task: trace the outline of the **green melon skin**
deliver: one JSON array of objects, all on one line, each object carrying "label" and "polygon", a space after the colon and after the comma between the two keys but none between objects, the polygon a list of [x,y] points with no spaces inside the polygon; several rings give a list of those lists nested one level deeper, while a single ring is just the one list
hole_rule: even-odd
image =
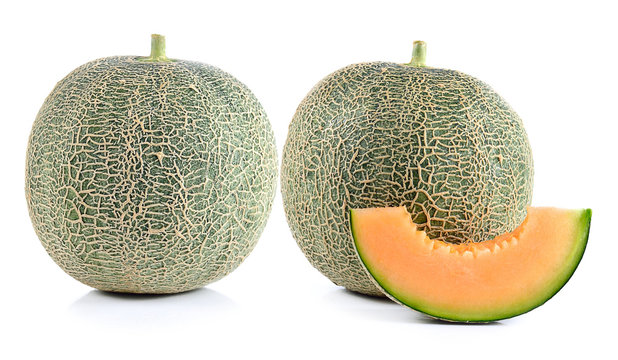
[{"label": "green melon skin", "polygon": [[353,64],[334,72],[318,83],[300,104],[291,122],[282,160],[281,187],[286,216],[294,238],[312,265],[336,284],[361,293],[378,296],[382,295],[366,274],[355,253],[349,220],[349,210],[353,208],[399,206],[406,206],[417,224],[432,238],[454,243],[465,241],[483,241],[513,230],[523,221],[532,196],[533,180],[533,161],[528,139],[521,120],[509,105],[485,83],[458,71],[383,62]]},{"label": "green melon skin", "polygon": [[30,216],[39,239],[53,260],[71,276],[87,285],[106,291],[136,293],[175,293],[198,288],[221,278],[236,268],[254,248],[269,216],[276,186],[277,158],[273,133],[264,110],[250,90],[235,78],[215,67],[196,62],[178,60],[145,62],[134,56],[101,58],[79,67],[58,83],[44,103],[34,123],[28,144],[25,189]]}]

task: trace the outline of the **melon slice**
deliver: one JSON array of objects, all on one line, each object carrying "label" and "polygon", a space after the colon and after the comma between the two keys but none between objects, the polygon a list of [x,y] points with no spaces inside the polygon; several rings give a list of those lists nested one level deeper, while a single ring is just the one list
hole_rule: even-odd
[{"label": "melon slice", "polygon": [[573,274],[583,255],[588,237],[591,215],[591,210],[572,210],[530,207],[525,221],[514,231],[484,242],[455,245],[431,239],[422,231],[418,231],[405,207],[359,209],[351,210],[351,228],[358,254],[367,271],[386,294],[397,302],[436,318],[464,322],[488,322],[512,317],[529,311],[541,305],[558,292]]}]

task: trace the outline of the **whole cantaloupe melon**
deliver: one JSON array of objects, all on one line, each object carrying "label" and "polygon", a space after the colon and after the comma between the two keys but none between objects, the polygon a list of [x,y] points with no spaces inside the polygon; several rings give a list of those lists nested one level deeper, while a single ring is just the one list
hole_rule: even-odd
[{"label": "whole cantaloupe melon", "polygon": [[168,59],[164,54],[165,45],[163,36],[153,35],[151,57],[124,56],[99,59],[79,67],[58,83],[44,103],[34,122],[27,151],[26,194],[31,219],[40,241],[56,263],[75,279],[101,290],[137,293],[174,293],[194,289],[221,278],[236,268],[255,246],[270,211],[276,185],[277,163],[273,133],[263,108],[248,88],[230,75],[212,66],[196,62]]},{"label": "whole cantaloupe melon", "polygon": [[290,125],[282,159],[281,186],[286,216],[294,237],[311,264],[336,284],[361,293],[381,295],[367,275],[356,255],[350,230],[349,213],[352,208],[406,206],[416,224],[432,239],[453,243],[484,241],[514,230],[524,219],[531,199],[533,183],[533,167],[531,150],[521,119],[505,101],[486,84],[461,72],[425,66],[425,43],[416,41],[411,62],[407,64],[375,62],[350,65],[327,76],[314,87],[299,106]]}]

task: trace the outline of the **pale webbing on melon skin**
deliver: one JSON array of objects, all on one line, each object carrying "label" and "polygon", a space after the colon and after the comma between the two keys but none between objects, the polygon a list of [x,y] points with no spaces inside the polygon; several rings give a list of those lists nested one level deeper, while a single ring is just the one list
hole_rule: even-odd
[{"label": "pale webbing on melon skin", "polygon": [[33,126],[27,154],[26,193],[31,218],[37,234],[49,254],[67,273],[86,284],[103,290],[129,292],[170,293],[193,289],[219,279],[236,268],[255,246],[270,211],[276,185],[277,163],[273,133],[263,108],[247,88],[227,73],[208,65],[185,61],[144,63],[136,61],[137,57],[111,57],[93,61],[78,68],[58,83],[43,105]]},{"label": "pale webbing on melon skin", "polygon": [[532,155],[521,120],[505,101],[483,83],[465,74],[456,71],[428,68],[419,68],[390,63],[365,63],[348,66],[330,75],[315,86],[300,105],[291,123],[283,157],[281,179],[285,213],[295,239],[312,264],[335,283],[351,290],[374,295],[380,294],[366,274],[355,252],[349,228],[349,209],[354,208],[395,206],[407,206],[419,228],[427,232],[431,238],[456,243],[463,241],[483,241],[513,230],[524,220],[532,192]]}]

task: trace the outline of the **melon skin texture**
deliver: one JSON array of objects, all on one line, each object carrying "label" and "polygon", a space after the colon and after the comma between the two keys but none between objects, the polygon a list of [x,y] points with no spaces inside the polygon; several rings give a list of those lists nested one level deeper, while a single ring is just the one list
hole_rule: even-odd
[{"label": "melon skin texture", "polygon": [[449,244],[439,240],[432,240],[413,223],[405,207],[391,208],[351,209],[351,227],[358,255],[375,284],[389,297],[398,303],[439,319],[457,322],[487,322],[505,319],[520,315],[540,306],[555,295],[570,279],[582,259],[588,240],[591,218],[591,209],[572,210],[552,208],[529,208],[526,220],[512,232],[481,243]]},{"label": "melon skin texture", "polygon": [[373,295],[382,295],[367,275],[356,256],[350,231],[349,212],[351,208],[406,206],[416,224],[432,238],[454,243],[466,241],[483,241],[513,230],[524,220],[527,206],[531,200],[533,184],[533,161],[528,139],[521,120],[507,103],[485,83],[458,71],[384,62],[372,62],[350,65],[331,74],[317,84],[300,104],[290,126],[283,154],[281,173],[281,188],[286,217],[294,238],[312,265],[336,284],[358,292]]},{"label": "melon skin texture", "polygon": [[54,261],[68,274],[87,285],[106,291],[137,293],[175,293],[198,288],[221,278],[236,268],[254,248],[267,220],[276,188],[277,160],[273,133],[264,110],[250,90],[231,75],[215,67],[197,62],[163,59],[145,59],[135,56],[120,56],[99,59],[80,66],[59,82],[45,101],[35,120],[29,140],[26,163],[26,196],[31,220],[41,242]]}]

